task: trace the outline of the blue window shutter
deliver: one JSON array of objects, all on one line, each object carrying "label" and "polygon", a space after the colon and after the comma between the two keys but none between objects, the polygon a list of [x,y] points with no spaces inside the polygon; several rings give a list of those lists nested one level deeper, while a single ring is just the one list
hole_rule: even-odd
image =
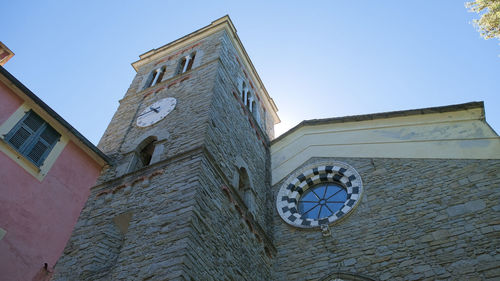
[{"label": "blue window shutter", "polygon": [[42,126],[43,126],[45,122],[36,114],[32,111],[29,111],[25,119],[23,120],[23,124],[35,132]]},{"label": "blue window shutter", "polygon": [[22,153],[22,152],[32,139],[36,131],[36,130],[42,125],[38,122],[40,118],[36,118],[31,110],[25,114],[25,115],[7,135],[6,134],[5,140],[13,146],[17,150]]},{"label": "blue window shutter", "polygon": [[8,142],[18,150],[20,149],[23,144],[27,141],[32,134],[32,133],[22,127],[21,127],[13,133],[11,137],[7,139]]},{"label": "blue window shutter", "polygon": [[53,128],[48,125],[47,125],[45,129],[42,133],[41,135],[41,139],[47,143],[50,146],[54,145],[59,139],[60,138],[60,134],[56,132]]},{"label": "blue window shutter", "polygon": [[49,148],[46,144],[39,140],[34,143],[34,144],[27,152],[27,157],[35,163],[35,164],[40,165],[43,160],[45,160],[41,158],[45,155]]},{"label": "blue window shutter", "polygon": [[50,152],[54,145],[56,144],[60,137],[60,134],[56,132],[53,128],[46,124],[46,125],[41,133],[39,138],[35,141],[29,152],[27,152],[27,157],[29,158],[38,165],[41,165]]},{"label": "blue window shutter", "polygon": [[43,162],[59,139],[61,135],[56,131],[37,114],[30,110],[6,136],[6,141],[12,145],[18,152],[25,156],[31,161],[38,166],[42,166]]}]

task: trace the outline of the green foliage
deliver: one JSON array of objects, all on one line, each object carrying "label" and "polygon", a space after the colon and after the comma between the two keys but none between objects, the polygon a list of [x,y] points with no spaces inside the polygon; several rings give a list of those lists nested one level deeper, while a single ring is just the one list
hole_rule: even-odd
[{"label": "green foliage", "polygon": [[483,38],[487,39],[496,38],[500,40],[500,0],[477,0],[470,2],[468,2],[464,5],[469,9],[470,12],[474,12],[481,15],[480,19],[475,19],[474,24],[477,28]]}]

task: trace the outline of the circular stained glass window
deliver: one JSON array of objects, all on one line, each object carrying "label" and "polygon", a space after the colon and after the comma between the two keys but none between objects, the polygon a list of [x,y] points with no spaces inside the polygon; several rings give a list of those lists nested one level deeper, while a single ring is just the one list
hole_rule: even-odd
[{"label": "circular stained glass window", "polygon": [[276,199],[278,213],[285,222],[293,226],[303,228],[309,228],[318,227],[332,223],[340,219],[350,212],[359,204],[363,189],[361,178],[357,172],[348,164],[336,161],[332,161],[325,165],[312,165],[291,175],[287,181],[282,185]]},{"label": "circular stained glass window", "polygon": [[298,208],[299,213],[305,218],[318,219],[329,217],[342,208],[347,198],[347,190],[339,184],[333,183],[323,183],[325,184],[320,184],[308,189],[299,199]]}]

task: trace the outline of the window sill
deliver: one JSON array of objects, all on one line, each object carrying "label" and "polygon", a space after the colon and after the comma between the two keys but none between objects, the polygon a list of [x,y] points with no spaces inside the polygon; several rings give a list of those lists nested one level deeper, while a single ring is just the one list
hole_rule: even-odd
[{"label": "window sill", "polygon": [[54,146],[42,165],[38,166],[33,163],[4,140],[3,136],[0,136],[0,150],[25,170],[39,181],[42,182],[45,177],[48,173],[51,168],[68,142],[68,138],[62,135],[60,139],[55,146]]},{"label": "window sill", "polygon": [[38,178],[41,172],[41,169],[23,155],[20,153],[8,143],[5,141],[3,136],[1,137],[0,138],[0,151],[4,152],[6,154],[12,159],[25,169],[31,174]]}]

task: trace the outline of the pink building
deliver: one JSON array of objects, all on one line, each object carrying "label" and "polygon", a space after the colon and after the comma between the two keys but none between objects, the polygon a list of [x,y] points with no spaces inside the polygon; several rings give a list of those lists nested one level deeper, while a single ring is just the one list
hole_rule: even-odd
[{"label": "pink building", "polygon": [[[103,167],[108,164],[108,158],[99,150],[0,65],[0,280],[13,281],[49,280],[53,267],[62,253],[80,213],[88,197],[90,188],[94,184]],[[0,52],[5,59],[14,55],[0,43]]]}]

